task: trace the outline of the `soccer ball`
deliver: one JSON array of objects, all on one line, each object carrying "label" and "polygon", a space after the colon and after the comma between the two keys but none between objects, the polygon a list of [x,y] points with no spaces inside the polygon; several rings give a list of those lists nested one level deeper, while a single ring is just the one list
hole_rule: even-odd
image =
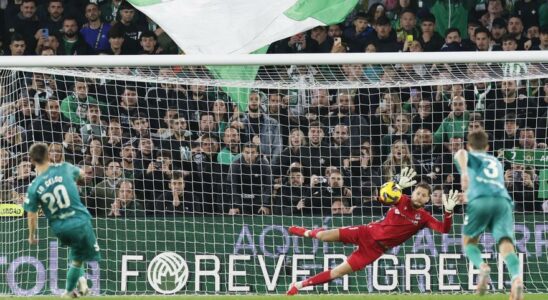
[{"label": "soccer ball", "polygon": [[394,204],[398,202],[402,194],[401,190],[394,182],[390,181],[382,185],[379,194],[379,201],[384,204],[389,205],[390,205]]}]

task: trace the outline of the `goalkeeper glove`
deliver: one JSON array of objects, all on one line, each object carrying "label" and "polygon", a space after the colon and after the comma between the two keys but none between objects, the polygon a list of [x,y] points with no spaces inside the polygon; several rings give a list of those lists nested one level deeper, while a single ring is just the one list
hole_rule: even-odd
[{"label": "goalkeeper glove", "polygon": [[402,190],[406,188],[410,187],[416,184],[418,182],[412,178],[416,176],[416,172],[413,169],[409,167],[404,167],[394,181],[398,183],[397,184]]},{"label": "goalkeeper glove", "polygon": [[458,191],[456,190],[450,190],[448,195],[444,194],[443,193],[442,199],[444,208],[446,213],[452,213],[455,206],[456,206],[458,199]]}]

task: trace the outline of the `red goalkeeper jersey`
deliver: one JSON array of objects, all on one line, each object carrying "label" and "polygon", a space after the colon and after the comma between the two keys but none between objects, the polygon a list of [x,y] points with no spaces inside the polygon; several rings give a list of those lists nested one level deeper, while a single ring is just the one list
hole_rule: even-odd
[{"label": "red goalkeeper jersey", "polygon": [[452,223],[452,214],[448,213],[444,214],[443,222],[439,221],[423,208],[415,209],[412,204],[410,197],[407,195],[402,195],[398,203],[392,206],[383,220],[369,223],[367,226],[373,239],[380,243],[384,246],[390,248],[397,246],[403,243],[422,229],[426,227],[441,233],[449,233]]}]

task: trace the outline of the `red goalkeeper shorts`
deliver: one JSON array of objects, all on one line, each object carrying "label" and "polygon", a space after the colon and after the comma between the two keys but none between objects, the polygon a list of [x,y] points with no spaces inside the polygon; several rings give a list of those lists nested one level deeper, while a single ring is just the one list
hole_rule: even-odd
[{"label": "red goalkeeper shorts", "polygon": [[351,266],[353,271],[357,271],[372,263],[384,254],[385,249],[381,246],[372,238],[366,225],[359,226],[355,226],[343,227],[339,229],[339,237],[341,242],[348,244],[353,244],[359,247],[348,257],[347,261]]}]

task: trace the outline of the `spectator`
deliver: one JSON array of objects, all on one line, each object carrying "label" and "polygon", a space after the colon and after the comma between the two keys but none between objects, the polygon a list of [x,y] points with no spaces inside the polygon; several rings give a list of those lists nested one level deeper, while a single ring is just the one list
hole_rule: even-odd
[{"label": "spectator", "polygon": [[[231,127],[225,129],[223,137],[223,142],[224,146],[221,150],[217,156],[217,162],[222,165],[228,166],[232,164],[234,161],[240,157],[240,135],[238,129]],[[275,166],[274,163],[273,161],[273,166]]]},{"label": "spectator", "polygon": [[176,161],[191,161],[191,138],[192,134],[187,127],[188,127],[186,119],[176,114],[170,122],[169,132],[167,132],[162,141],[162,147],[165,149],[171,149],[172,155]]},{"label": "spectator", "polygon": [[445,150],[442,155],[442,161],[441,165],[443,166],[443,184],[448,185],[452,187],[452,189],[460,189],[460,174],[454,165],[453,160],[455,153],[459,150],[464,148],[464,137],[449,137],[449,142],[445,144]]},{"label": "spectator", "polygon": [[197,201],[194,200],[194,195],[186,189],[186,183],[182,172],[173,172],[173,175],[169,183],[169,190],[159,194],[153,200],[148,203],[149,205],[148,211],[153,211],[156,216],[168,217],[191,213],[201,213],[202,209],[201,204]]},{"label": "spectator", "polygon": [[409,114],[397,114],[392,116],[392,123],[389,129],[389,134],[382,137],[382,155],[385,156],[390,152],[391,145],[397,140],[401,140],[405,141],[410,145],[412,140],[411,135],[411,118]]},{"label": "spectator", "polygon": [[373,29],[369,23],[368,16],[364,13],[358,13],[355,17],[352,25],[345,29],[343,35],[344,38],[348,43],[352,52],[362,52],[365,47],[366,42],[370,37],[373,33]]},{"label": "spectator", "polygon": [[[49,0],[47,6],[47,16],[40,24],[40,28],[47,29],[49,34],[55,35],[63,33],[64,8],[64,4],[62,0]],[[42,34],[44,33],[42,30]]]},{"label": "spectator", "polygon": [[81,136],[73,129],[69,129],[64,135],[63,143],[66,161],[70,163],[75,164],[79,163],[83,159],[84,151],[85,150]]},{"label": "spectator", "polygon": [[199,147],[193,157],[193,163],[192,167],[193,173],[193,177],[198,179],[194,180],[195,184],[193,188],[194,193],[200,193],[202,200],[204,213],[213,213],[217,211],[217,205],[223,202],[221,196],[224,185],[223,174],[221,166],[217,161],[218,160],[217,155],[219,151],[218,138],[212,134],[204,134],[198,139]]},{"label": "spectator", "polygon": [[328,27],[328,36],[333,39],[338,37],[342,37],[343,33],[342,26],[341,24],[334,24],[329,26]]},{"label": "spectator", "polygon": [[[0,182],[4,181],[8,178],[12,176],[12,168],[13,164],[12,157],[12,153],[6,149],[2,148],[0,148]],[[3,186],[1,187],[5,188],[7,187]]]},{"label": "spectator", "polygon": [[444,40],[440,34],[436,30],[436,19],[434,15],[430,13],[421,18],[421,28],[422,34],[418,37],[418,41],[420,42],[424,52],[432,52],[439,51],[442,47],[444,43]]},{"label": "spectator", "polygon": [[[147,115],[149,116],[151,128],[157,129],[162,127],[159,120],[164,119],[168,110],[172,109],[178,112],[188,112],[189,108],[187,106],[186,101],[182,100],[186,98],[185,91],[178,85],[170,83],[160,83],[155,87],[148,89],[144,101],[148,110]],[[168,67],[160,67],[157,75],[161,78],[174,78],[176,75],[172,68]]]},{"label": "spectator", "polygon": [[132,179],[139,178],[141,173],[142,169],[137,169],[135,165],[135,160],[137,157],[136,151],[131,143],[127,143],[122,146],[120,153],[121,163],[121,167],[123,171],[123,177],[127,179]]},{"label": "spectator", "polygon": [[14,33],[11,38],[9,48],[10,52],[9,55],[13,56],[17,56],[26,55],[27,43],[24,38],[20,34],[16,33]]},{"label": "spectator", "polygon": [[142,32],[139,38],[139,42],[140,48],[139,54],[151,55],[162,54],[163,54],[163,49],[159,48],[157,37],[154,32],[147,30],[143,32]]},{"label": "spectator", "polygon": [[138,53],[139,45],[139,34],[146,30],[137,21],[136,12],[135,8],[127,1],[123,1],[118,8],[119,12],[119,21],[117,24],[125,35],[124,38],[127,43],[129,49],[132,54]]},{"label": "spectator", "polygon": [[[40,28],[40,23],[37,15],[36,14],[36,0],[22,0],[19,8],[19,12],[15,15],[6,15],[6,32],[19,34],[17,41],[21,41],[24,40],[27,50],[34,49],[36,45],[36,41],[41,35],[42,31]],[[12,49],[12,55],[14,55],[14,49]],[[14,41],[12,37],[12,45]],[[21,54],[15,54],[16,55],[23,55]]]},{"label": "spectator", "polygon": [[518,48],[518,42],[515,36],[516,35],[509,34],[502,36],[502,47],[503,51],[516,51]]},{"label": "spectator", "polygon": [[105,103],[99,102],[93,97],[89,95],[89,87],[87,81],[82,78],[76,78],[74,84],[73,93],[61,101],[61,110],[62,116],[70,122],[72,126],[78,126],[85,125],[88,120],[86,118],[88,106],[90,104],[97,104],[104,115],[108,115],[108,109]]},{"label": "spectator", "polygon": [[422,180],[431,183],[442,183],[441,176],[442,172],[441,163],[441,158],[438,154],[434,152],[433,137],[432,132],[426,128],[419,128],[414,134],[413,139],[412,150],[413,164],[418,167],[416,170],[419,176],[421,176]]},{"label": "spectator", "polygon": [[466,102],[463,96],[457,96],[452,99],[451,106],[451,111],[449,115],[443,120],[440,126],[434,134],[434,143],[437,145],[441,143],[446,143],[452,137],[459,137],[463,138],[467,131],[469,118],[470,114],[466,108]]},{"label": "spectator", "polygon": [[545,51],[548,50],[548,26],[547,26],[540,28],[539,41],[538,45],[534,45],[532,48],[532,50],[541,50]]},{"label": "spectator", "polygon": [[461,32],[456,28],[453,27],[448,29],[447,30],[445,34],[445,44],[442,46],[441,51],[462,51],[466,50],[462,45]]},{"label": "spectator", "polygon": [[331,215],[335,216],[338,215],[351,215],[355,207],[350,207],[347,200],[343,199],[335,199],[332,201],[331,208]]},{"label": "spectator", "polygon": [[294,128],[290,133],[288,146],[282,151],[280,155],[273,158],[272,163],[272,170],[274,175],[279,177],[288,173],[289,167],[292,163],[301,161],[302,157],[303,146],[306,146],[306,138],[303,132],[299,128]]},{"label": "spectator", "polygon": [[523,32],[524,28],[522,20],[519,16],[515,15],[512,15],[508,20],[507,28],[508,34],[514,36],[516,40],[518,45],[517,49],[522,50],[524,50],[524,44],[526,39]]},{"label": "spectator", "polygon": [[413,162],[411,154],[409,148],[408,144],[404,141],[399,140],[392,143],[391,151],[387,159],[383,162],[382,169],[383,182],[390,181],[395,175],[400,173],[401,169],[405,167],[413,167]]},{"label": "spectator", "polygon": [[122,169],[119,161],[113,160],[106,163],[105,174],[106,178],[95,186],[91,192],[90,197],[90,203],[87,205],[94,211],[94,215],[98,217],[105,217],[109,212],[109,210],[112,206],[116,198],[118,184],[122,181]]},{"label": "spectator", "polygon": [[116,158],[120,157],[120,152],[123,144],[127,142],[127,138],[123,134],[122,128],[118,119],[111,119],[108,125],[107,130],[107,134],[105,138],[105,145],[104,143],[105,151],[105,156],[112,158]]},{"label": "spectator", "polygon": [[308,145],[301,150],[301,160],[306,176],[319,175],[323,174],[323,169],[332,165],[338,165],[338,157],[331,157],[329,142],[324,139],[325,134],[323,124],[317,122],[313,122],[309,124],[308,133]]},{"label": "spectator", "polygon": [[509,112],[504,118],[504,125],[503,130],[497,129],[494,131],[495,135],[494,141],[495,139],[494,149],[499,150],[508,149],[512,149],[517,146],[518,138],[519,123],[517,122],[517,118],[515,113]]},{"label": "spectator", "polygon": [[373,158],[370,146],[362,146],[358,153],[354,152],[349,158],[345,160],[345,166],[343,170],[345,177],[349,178],[350,186],[353,199],[353,204],[364,203],[372,201],[377,189],[379,188],[382,183],[380,171],[378,168],[373,165]]},{"label": "spectator", "polygon": [[518,82],[515,80],[505,80],[501,82],[501,87],[500,92],[502,97],[497,99],[489,105],[485,116],[486,120],[491,120],[487,125],[488,130],[493,130],[497,128],[502,128],[504,116],[511,112],[515,114],[518,119],[525,119],[527,115],[527,107],[537,107],[538,105],[533,103],[521,94],[518,89]]},{"label": "spectator", "polygon": [[408,8],[402,10],[399,14],[399,24],[395,26],[396,32],[397,42],[402,44],[412,38],[408,36],[412,36],[414,41],[420,37],[420,32],[417,28],[417,23],[416,12]]},{"label": "spectator", "polygon": [[[143,199],[154,199],[155,194],[161,191],[167,190],[168,181],[172,178],[173,170],[173,160],[169,151],[163,151],[159,150],[156,155],[155,159],[146,160],[144,164],[144,171],[142,174],[142,182],[136,182],[136,186],[138,187],[138,191],[142,191],[143,195]],[[152,207],[154,204],[147,205],[147,207]],[[148,139],[142,139],[142,141],[146,141]]]},{"label": "spectator", "polygon": [[62,144],[57,142],[53,142],[48,145],[48,150],[49,158],[51,163],[61,163],[65,161],[64,149]]},{"label": "spectator", "polygon": [[135,158],[136,160],[135,165],[136,169],[141,170],[149,170],[152,172],[158,168],[150,169],[150,164],[155,160],[154,153],[155,149],[156,151],[156,146],[153,142],[151,138],[144,137],[136,140],[137,146],[137,150],[138,154]]},{"label": "spectator", "polygon": [[102,140],[97,137],[92,137],[89,143],[85,143],[89,146],[85,148],[85,152],[83,160],[87,165],[91,166],[95,169],[94,172],[97,176],[103,176],[103,167],[105,166],[104,161],[105,163],[105,158],[103,150]]},{"label": "spectator", "polygon": [[126,42],[126,38],[123,30],[120,25],[116,24],[109,29],[108,36],[109,47],[101,52],[102,54],[111,55],[122,55],[135,54],[132,49],[128,42]]},{"label": "spectator", "polygon": [[119,104],[113,109],[117,110],[115,114],[119,119],[122,126],[126,130],[130,128],[132,116],[139,115],[139,113],[147,114],[142,107],[148,107],[144,104],[140,105],[137,91],[137,87],[132,85],[126,85],[123,89],[120,99]]},{"label": "spectator", "polygon": [[15,192],[19,194],[26,194],[28,188],[30,184],[36,175],[37,174],[33,171],[33,167],[30,161],[26,159],[20,161],[17,165],[15,173],[13,177],[6,179],[11,182]]},{"label": "spectator", "polygon": [[289,169],[287,176],[282,185],[280,193],[274,207],[274,214],[290,216],[296,215],[298,216],[311,215],[311,204],[310,191],[309,187],[305,186],[305,178],[299,168]]},{"label": "spectator", "polygon": [[233,201],[232,206],[228,211],[228,215],[243,214],[270,214],[272,183],[270,163],[260,155],[257,146],[252,143],[248,143],[243,147],[242,156],[231,165],[229,172],[230,179],[229,179],[232,189],[232,197]]},{"label": "spectator", "polygon": [[109,32],[111,28],[110,23],[101,21],[101,11],[97,3],[90,2],[86,5],[85,10],[85,16],[88,22],[81,27],[80,33],[87,44],[94,53],[100,53],[106,51],[110,48],[109,39]]},{"label": "spectator", "polygon": [[37,42],[36,48],[35,49],[35,53],[40,55],[44,55],[44,51],[47,52],[47,55],[57,55],[58,50],[60,45],[59,38],[60,40],[60,35],[50,35],[46,38],[44,37],[40,37]]},{"label": "spectator", "polygon": [[29,147],[28,142],[27,134],[23,127],[15,125],[5,124],[0,126],[0,148],[3,148],[15,154],[17,157],[25,154]]},{"label": "spectator", "polygon": [[200,136],[204,134],[213,134],[217,135],[218,133],[218,123],[216,122],[215,115],[212,113],[208,112],[204,112],[200,114],[198,136]]},{"label": "spectator", "polygon": [[138,139],[151,137],[151,135],[149,121],[148,117],[143,113],[138,113],[138,114],[130,116],[131,124],[131,129],[130,136],[134,139]]},{"label": "spectator", "polygon": [[[541,140],[537,140],[536,135],[536,133],[534,129],[527,127],[525,127],[519,130],[519,148],[524,149],[546,149],[547,147],[545,140],[545,138]],[[543,142],[538,142],[541,141]]]},{"label": "spectator", "polygon": [[96,137],[103,138],[107,137],[107,127],[101,119],[101,111],[99,105],[90,103],[87,108],[86,115],[85,124],[81,127],[80,132],[84,143],[88,143],[92,137]]},{"label": "spectator", "polygon": [[128,180],[123,180],[118,183],[115,201],[112,204],[110,210],[108,214],[109,217],[125,217],[130,218],[140,216],[143,214],[143,209],[141,204],[137,200],[135,194],[135,190],[132,182]]},{"label": "spectator", "polygon": [[491,34],[487,28],[483,27],[478,27],[474,32],[474,36],[475,46],[477,51],[493,51],[493,45],[491,42]]},{"label": "spectator", "polygon": [[477,20],[473,19],[469,19],[468,21],[467,28],[468,38],[463,38],[461,42],[463,48],[469,51],[472,51],[476,49],[475,38],[475,30],[478,28],[482,26]]},{"label": "spectator", "polygon": [[351,199],[352,195],[352,191],[348,187],[344,186],[344,180],[342,174],[338,169],[334,168],[329,174],[326,174],[327,179],[327,186],[323,185],[319,185],[321,178],[317,176],[313,176],[310,178],[312,191],[311,205],[312,213],[320,215],[325,215],[329,213],[329,210],[334,199]]},{"label": "spectator", "polygon": [[87,55],[92,54],[91,48],[80,34],[76,18],[68,17],[63,20],[63,35],[60,41],[60,46],[57,50],[57,55]]},{"label": "spectator", "polygon": [[214,116],[214,121],[217,125],[218,130],[216,134],[217,135],[222,138],[224,134],[225,130],[229,125],[229,110],[228,105],[223,99],[218,99],[211,103],[211,107],[210,111]]},{"label": "spectator", "polygon": [[321,53],[330,53],[333,46],[333,40],[332,38],[328,36],[328,30],[326,26],[318,26],[312,29],[311,28],[310,35],[311,39],[315,41],[318,45],[318,52]]},{"label": "spectator", "polygon": [[480,19],[484,27],[490,28],[495,25],[495,20],[500,19],[505,19],[506,17],[507,11],[505,7],[505,4],[503,0],[487,0],[487,11]]},{"label": "spectator", "polygon": [[507,34],[506,26],[507,26],[505,19],[501,18],[496,18],[493,22],[491,27],[491,31],[494,47],[496,46],[496,47],[500,48],[502,45],[502,37]]},{"label": "spectator", "polygon": [[280,132],[280,127],[278,122],[260,111],[260,96],[258,92],[251,92],[249,96],[248,111],[240,121],[242,124],[241,133],[247,136],[246,140],[254,143],[260,146],[260,153],[271,159],[281,153],[282,147]]},{"label": "spectator", "polygon": [[537,201],[535,195],[538,190],[538,182],[537,177],[534,171],[530,169],[526,169],[523,165],[516,164],[512,164],[510,169],[507,169],[504,173],[505,184],[514,202],[516,211],[525,212],[529,212],[542,211],[541,201]]},{"label": "spectator", "polygon": [[466,32],[468,19],[468,12],[467,8],[467,3],[462,1],[454,2],[449,2],[445,0],[437,0],[433,2],[430,12],[434,15],[436,19],[436,31],[442,33],[446,32],[450,27],[454,27],[460,32]]},{"label": "spectator", "polygon": [[383,3],[374,3],[370,5],[370,6],[367,13],[367,19],[373,24],[375,24],[376,20],[380,17],[382,16],[386,16],[386,9]]},{"label": "spectator", "polygon": [[398,52],[402,47],[398,42],[397,44],[396,35],[392,31],[389,19],[381,16],[377,20],[374,27],[375,31],[376,32],[371,34],[371,40],[375,42],[377,52]]},{"label": "spectator", "polygon": [[107,1],[98,2],[100,3],[101,15],[102,21],[106,23],[110,23],[112,25],[116,22],[120,7],[121,3],[125,1],[123,0],[105,0]]},{"label": "spectator", "polygon": [[442,186],[440,185],[436,185],[432,187],[432,192],[430,198],[431,198],[432,208],[432,213],[437,214],[442,214],[444,213],[443,204],[443,197],[444,191]]},{"label": "spectator", "polygon": [[424,128],[428,129],[432,132],[435,132],[438,128],[442,120],[438,117],[442,114],[433,114],[433,106],[438,106],[440,108],[435,111],[441,111],[440,103],[432,103],[430,99],[422,98],[419,102],[417,106],[417,112],[413,116],[412,121],[412,131],[415,132],[419,129]]},{"label": "spectator", "polygon": [[288,104],[284,102],[284,97],[281,93],[277,92],[273,92],[268,95],[268,116],[272,118],[277,121],[280,125],[280,133],[282,140],[282,145],[288,145],[288,140],[289,132],[291,125],[293,125],[291,113],[290,113],[288,108]]}]

